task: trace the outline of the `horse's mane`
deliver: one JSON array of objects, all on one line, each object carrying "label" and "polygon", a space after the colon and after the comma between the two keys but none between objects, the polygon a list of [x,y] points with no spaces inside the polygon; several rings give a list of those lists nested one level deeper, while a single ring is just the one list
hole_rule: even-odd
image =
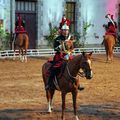
[{"label": "horse's mane", "polygon": [[75,56],[74,55],[73,59],[68,62],[68,63],[73,64],[71,63],[76,63],[77,65],[78,61],[79,63],[82,55],[80,54]]}]

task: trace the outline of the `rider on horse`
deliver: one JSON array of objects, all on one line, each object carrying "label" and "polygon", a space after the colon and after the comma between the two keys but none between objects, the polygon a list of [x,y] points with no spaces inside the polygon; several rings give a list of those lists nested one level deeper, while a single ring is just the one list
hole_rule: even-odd
[{"label": "rider on horse", "polygon": [[20,15],[21,14],[18,14],[17,19],[15,25],[15,33],[21,33],[25,32],[25,22]]},{"label": "rider on horse", "polygon": [[65,25],[70,26],[70,20],[66,18],[65,14],[64,13],[61,21],[59,25],[59,32],[61,35],[61,29],[64,24],[67,24]]},{"label": "rider on horse", "polygon": [[15,33],[13,35],[13,44],[15,42],[16,38],[19,33],[27,33],[25,29],[25,22],[20,15],[21,14],[18,14],[17,19],[15,23]]},{"label": "rider on horse", "polygon": [[65,17],[65,14],[64,14],[60,23],[59,29],[61,29],[64,24],[67,24],[65,25],[70,26],[70,20]]},{"label": "rider on horse", "polygon": [[[47,84],[46,89],[53,88],[53,80],[56,74],[57,75],[60,71],[60,69],[62,65],[64,60],[68,60],[70,59],[66,59],[67,52],[66,52],[67,50],[65,46],[65,42],[67,42],[71,37],[69,33],[69,26],[65,23],[61,28],[61,33],[54,41],[54,50],[56,51],[55,53],[55,57],[54,55],[52,66],[50,68],[50,76],[48,80],[48,86]],[[83,90],[84,88],[83,86],[79,86],[79,90]],[[71,49],[73,50],[73,46]]]},{"label": "rider on horse", "polygon": [[115,42],[117,42],[116,37],[116,33],[117,25],[115,21],[114,20],[113,15],[108,14],[104,17],[107,18],[108,18],[109,21],[106,27],[106,31],[105,35],[113,35],[115,38]]}]

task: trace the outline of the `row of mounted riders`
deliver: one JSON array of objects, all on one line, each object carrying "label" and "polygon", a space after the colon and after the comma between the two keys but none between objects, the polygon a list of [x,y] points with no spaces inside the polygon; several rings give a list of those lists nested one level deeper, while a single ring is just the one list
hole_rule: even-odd
[{"label": "row of mounted riders", "polygon": [[[51,72],[50,79],[54,77],[57,72],[58,71],[59,71],[63,63],[63,60],[71,60],[73,58],[72,53],[74,50],[73,40],[74,41],[73,35],[72,37],[69,33],[69,30],[70,22],[64,15],[60,23],[60,34],[55,40],[54,45],[54,49],[56,52],[52,62],[52,65],[50,69]],[[103,28],[104,26],[106,31],[105,35],[113,35],[115,38],[116,41],[116,29],[117,27],[116,22],[113,21],[113,16],[111,15],[112,16],[107,15],[107,16],[105,17],[110,19],[112,21],[108,22],[108,25],[103,25]],[[15,29],[15,34],[13,36],[13,40],[15,43],[15,40],[18,34],[23,33],[27,33],[24,28],[25,27],[25,23],[24,20],[22,20],[20,15],[19,15],[15,25],[16,26]],[[117,36],[118,40],[119,40],[120,36]],[[47,88],[49,86],[46,86],[46,90]],[[49,83],[50,87],[51,86],[50,84],[52,83]],[[51,81],[53,80],[48,80]],[[109,18],[112,17],[111,18],[111,19]]]},{"label": "row of mounted riders", "polygon": [[[110,34],[114,36],[115,36],[116,43],[119,44],[120,44],[120,34],[116,32],[117,26],[117,25],[113,18],[113,15],[107,14],[105,17],[109,19],[109,20],[108,24],[104,24],[103,27],[104,27],[106,32],[105,35]],[[13,35],[13,41],[19,33],[26,33],[27,35],[27,31],[25,29],[25,22],[19,14],[18,14],[16,23],[15,24],[15,33]],[[60,30],[62,27],[62,25],[66,23],[69,27],[70,26],[70,22],[65,16],[64,14],[63,16],[59,26]]]},{"label": "row of mounted riders", "polygon": [[[51,112],[51,108],[52,100],[54,93],[54,92],[56,89],[61,91],[62,99],[62,119],[64,119],[65,100],[65,95],[69,92],[73,93],[72,94],[75,119],[75,120],[79,120],[78,118],[76,109],[77,109],[76,103],[77,95],[77,90],[83,90],[84,88],[79,83],[79,79],[77,79],[77,75],[85,76],[87,79],[91,79],[92,78],[92,74],[91,59],[92,52],[88,53],[84,53],[84,51],[82,54],[75,56],[73,56],[74,48],[74,43],[73,45],[74,40],[73,36],[70,35],[69,30],[70,22],[63,15],[63,18],[60,24],[60,35],[54,39],[54,47],[55,55],[52,60],[47,61],[42,67],[42,73],[46,91],[46,95],[48,102],[48,112]],[[112,38],[115,38],[115,29],[116,29],[115,25],[116,24],[111,21],[110,21],[108,27],[107,25],[105,36],[105,40],[104,42],[112,36]],[[16,26],[16,34],[19,35],[19,33],[26,33],[26,31],[24,29],[24,25],[19,17],[19,21],[17,25]],[[79,72],[80,69],[84,70],[81,72]]]}]

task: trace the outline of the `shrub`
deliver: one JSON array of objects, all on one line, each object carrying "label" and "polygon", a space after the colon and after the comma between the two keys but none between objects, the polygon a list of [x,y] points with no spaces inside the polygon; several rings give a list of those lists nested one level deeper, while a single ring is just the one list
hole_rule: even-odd
[{"label": "shrub", "polygon": [[5,32],[1,26],[0,28],[0,50],[9,49],[10,49],[10,33],[6,30]]},{"label": "shrub", "polygon": [[55,38],[57,37],[58,33],[58,28],[56,27],[52,27],[52,25],[53,24],[49,23],[49,30],[50,34],[46,36],[45,35],[45,40],[47,40],[48,44],[49,47],[53,47],[53,43]]}]

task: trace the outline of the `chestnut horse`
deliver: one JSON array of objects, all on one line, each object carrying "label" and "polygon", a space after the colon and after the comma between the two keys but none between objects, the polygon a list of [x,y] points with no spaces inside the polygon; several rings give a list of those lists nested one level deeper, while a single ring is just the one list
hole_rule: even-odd
[{"label": "chestnut horse", "polygon": [[[115,44],[116,40],[115,33],[107,33],[104,37],[103,44],[104,42],[105,49],[106,51],[107,61],[112,61],[113,59],[113,51]],[[103,26],[106,32],[108,31],[108,25],[104,24]]]},{"label": "chestnut horse", "polygon": [[24,61],[27,62],[27,51],[29,44],[29,39],[27,33],[20,33],[16,36],[16,40],[14,42],[14,60],[15,58],[15,51],[18,47],[19,51],[19,56],[21,61],[24,62]]},{"label": "chestnut horse", "polygon": [[[87,79],[91,79],[92,77],[91,59],[92,52],[88,53],[83,53],[80,55],[76,55],[78,56],[73,57],[73,59],[68,61],[65,67],[64,71],[60,77],[56,77],[58,82],[59,90],[61,91],[62,103],[62,117],[61,115],[62,120],[66,117],[64,117],[65,105],[65,98],[67,93],[70,92],[72,93],[73,105],[74,110],[75,120],[79,120],[78,116],[77,115],[77,107],[76,102],[78,90],[79,83],[79,79],[77,79],[77,75],[78,75],[80,69],[82,69],[84,72],[84,74]],[[48,105],[48,112],[51,112],[52,108],[51,110],[52,105],[52,101],[55,90],[58,90],[57,87],[52,89],[48,89],[46,90],[46,94]],[[49,69],[51,65],[51,63],[49,62],[47,62],[43,64],[42,69],[42,74],[45,87],[46,86],[48,81],[48,77],[47,72]]]},{"label": "chestnut horse", "polygon": [[116,42],[115,38],[116,40],[115,36],[108,34],[106,36],[105,34],[104,40],[104,44],[106,52],[107,60],[108,61],[112,61],[113,59],[113,51],[115,44],[115,40]]}]

